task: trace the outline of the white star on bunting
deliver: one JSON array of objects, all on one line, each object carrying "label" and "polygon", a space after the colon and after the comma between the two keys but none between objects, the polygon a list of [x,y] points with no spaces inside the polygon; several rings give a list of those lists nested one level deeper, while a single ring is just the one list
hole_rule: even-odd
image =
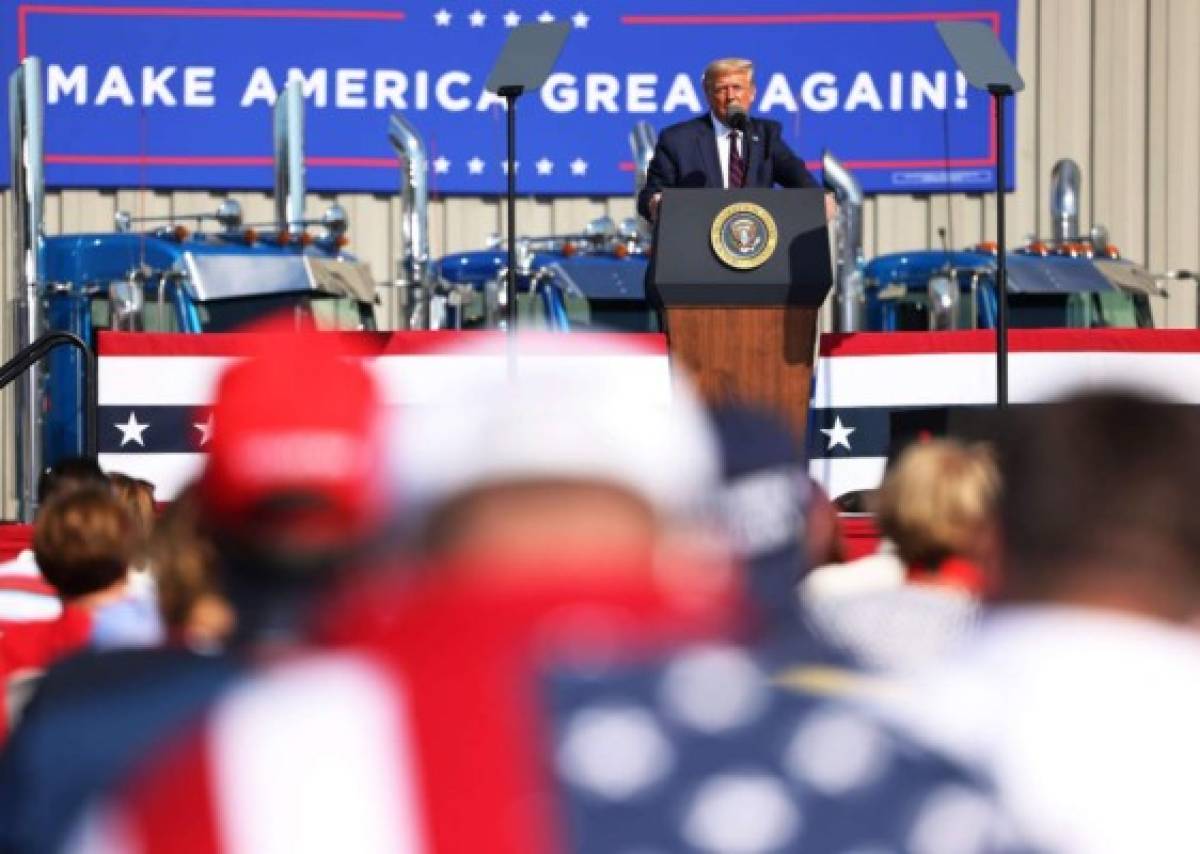
[{"label": "white star on bunting", "polygon": [[443,156],[438,156],[433,162],[434,170],[436,174],[445,174],[449,171],[451,163],[448,159]]},{"label": "white star on bunting", "polygon": [[513,28],[520,24],[521,16],[514,11],[509,10],[503,17],[504,23],[506,27]]},{"label": "white star on bunting", "polygon": [[[501,161],[501,169],[503,174],[508,175],[508,163],[506,159],[505,161]],[[520,165],[520,161],[514,161],[513,168],[514,166],[514,171],[519,172]]]},{"label": "white star on bunting", "polygon": [[589,16],[580,10],[571,19],[573,24],[576,29],[583,29],[587,28],[590,20]]},{"label": "white star on bunting", "polygon": [[836,416],[833,428],[820,428],[820,432],[824,433],[828,439],[827,450],[832,450],[834,447],[841,446],[847,450],[851,450],[849,439],[850,435],[858,428],[843,426],[840,416]]},{"label": "white star on bunting", "polygon": [[436,26],[441,27],[446,27],[450,26],[452,15],[449,11],[443,8],[434,13],[434,18]]},{"label": "white star on bunting", "polygon": [[539,14],[537,18],[538,22],[543,23],[549,23],[555,21],[555,17],[550,11],[544,11]]},{"label": "white star on bunting", "polygon": [[578,157],[570,163],[571,172],[573,176],[582,176],[586,175],[588,167],[587,162]]},{"label": "white star on bunting", "polygon": [[470,13],[468,17],[470,26],[474,28],[480,28],[484,26],[487,18],[486,14],[480,10],[476,9]]},{"label": "white star on bunting", "polygon": [[205,421],[193,423],[193,427],[200,433],[199,446],[203,447],[210,442],[213,428],[213,419],[211,413]]},{"label": "white star on bunting", "polygon": [[554,165],[552,161],[545,157],[543,157],[535,163],[538,175],[549,175],[552,173]]},{"label": "white star on bunting", "polygon": [[485,167],[485,162],[476,156],[467,162],[469,174],[474,175],[482,174]]},{"label": "white star on bunting", "polygon": [[131,411],[128,420],[123,424],[119,423],[113,424],[122,433],[120,448],[131,442],[135,442],[140,446],[145,447],[145,443],[143,438],[143,434],[150,424],[146,423],[139,423],[136,418],[135,413]]}]

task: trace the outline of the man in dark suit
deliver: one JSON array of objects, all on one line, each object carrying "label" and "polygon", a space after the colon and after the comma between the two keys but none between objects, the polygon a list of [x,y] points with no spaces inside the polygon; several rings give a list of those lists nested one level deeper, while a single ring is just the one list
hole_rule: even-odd
[{"label": "man in dark suit", "polygon": [[[652,222],[656,218],[662,189],[673,187],[817,187],[817,183],[800,159],[782,139],[780,123],[770,120],[745,116],[754,100],[753,63],[743,59],[722,59],[710,63],[703,74],[703,85],[710,110],[709,114],[665,128],[659,136],[656,149],[648,169],[646,182],[638,198],[638,212]],[[731,128],[738,112],[746,118],[744,132]],[[827,196],[827,212],[832,214],[832,197]]]}]

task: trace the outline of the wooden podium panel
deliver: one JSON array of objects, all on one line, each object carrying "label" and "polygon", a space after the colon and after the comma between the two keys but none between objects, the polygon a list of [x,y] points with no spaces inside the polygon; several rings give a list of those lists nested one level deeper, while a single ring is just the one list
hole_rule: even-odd
[{"label": "wooden podium panel", "polygon": [[798,306],[743,307],[725,306],[667,306],[666,311],[669,349],[673,362],[690,373],[705,399],[711,402],[734,400],[761,405],[781,415],[792,427],[799,441],[804,442],[814,360],[818,309]]}]

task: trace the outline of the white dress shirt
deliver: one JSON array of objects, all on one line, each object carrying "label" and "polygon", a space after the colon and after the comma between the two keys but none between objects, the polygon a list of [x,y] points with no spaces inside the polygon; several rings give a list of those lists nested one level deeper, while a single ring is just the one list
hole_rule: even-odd
[{"label": "white dress shirt", "polygon": [[[712,121],[716,138],[719,165],[721,170],[723,187],[729,188],[729,164],[731,140],[729,135],[735,132],[719,120],[716,116],[712,115]],[[745,162],[746,154],[744,140],[739,139],[740,152]]]}]

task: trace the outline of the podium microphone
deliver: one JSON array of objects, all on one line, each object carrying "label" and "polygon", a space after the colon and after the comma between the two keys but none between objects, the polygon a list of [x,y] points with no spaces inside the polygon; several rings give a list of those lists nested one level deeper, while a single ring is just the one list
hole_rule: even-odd
[{"label": "podium microphone", "polygon": [[730,105],[727,110],[727,126],[734,130],[740,131],[744,133],[748,130],[748,116],[744,107],[740,104],[735,102]]}]

